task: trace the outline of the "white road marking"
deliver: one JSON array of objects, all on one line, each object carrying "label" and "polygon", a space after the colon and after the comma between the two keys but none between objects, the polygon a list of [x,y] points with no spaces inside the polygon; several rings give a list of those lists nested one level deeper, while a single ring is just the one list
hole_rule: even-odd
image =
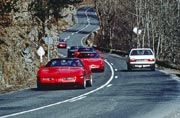
[{"label": "white road marking", "polygon": [[107,84],[107,87],[111,87],[112,85],[113,84],[109,84],[108,86]]},{"label": "white road marking", "polygon": [[117,77],[119,76],[115,76],[115,79],[119,78]]},{"label": "white road marking", "polygon": [[84,27],[81,29],[75,32],[76,34],[88,27],[90,24],[90,20],[88,20],[89,18],[87,14],[87,11],[92,8],[88,8],[85,12],[85,13],[87,20],[88,24]]},{"label": "white road marking", "polygon": [[74,102],[85,98],[88,96],[81,96],[74,99],[68,101],[70,102]]},{"label": "white road marking", "polygon": [[116,73],[118,70],[119,69],[115,69]]},{"label": "white road marking", "polygon": [[114,72],[113,68],[109,62],[105,60],[106,64],[107,63],[111,70],[111,74],[112,72],[111,76],[107,82],[103,85],[96,89],[83,94],[76,97],[71,98],[66,100],[51,104],[44,106],[29,110],[15,113],[3,116],[0,117],[1,118],[6,118],[15,116],[23,114],[32,112],[40,110],[51,107],[62,104],[67,102],[71,102],[75,100],[77,100],[81,98],[82,100],[84,98],[88,95],[95,92],[100,90],[107,86],[112,81],[114,76]]},{"label": "white road marking", "polygon": [[113,63],[110,64],[113,65]]}]

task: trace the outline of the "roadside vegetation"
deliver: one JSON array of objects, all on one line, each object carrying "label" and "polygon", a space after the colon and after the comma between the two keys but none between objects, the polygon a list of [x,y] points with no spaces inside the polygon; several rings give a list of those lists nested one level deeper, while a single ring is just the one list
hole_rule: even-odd
[{"label": "roadside vegetation", "polygon": [[180,69],[180,33],[179,35],[180,29],[180,0],[163,1],[165,0],[94,0],[95,6],[99,17],[100,23],[100,38],[96,37],[102,42],[95,44],[99,47],[124,51],[128,51],[132,48],[141,47],[149,47],[153,49],[156,54],[156,58],[160,61],[157,62],[162,65],[169,66],[174,67],[172,68]]}]

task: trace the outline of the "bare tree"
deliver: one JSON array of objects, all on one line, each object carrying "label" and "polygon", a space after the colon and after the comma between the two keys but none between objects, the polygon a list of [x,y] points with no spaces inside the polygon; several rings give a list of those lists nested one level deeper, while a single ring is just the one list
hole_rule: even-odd
[{"label": "bare tree", "polygon": [[[167,60],[176,64],[180,64],[178,51],[180,50],[180,36],[178,32],[180,31],[180,0],[173,0],[169,1],[159,0],[134,0],[136,1],[130,0],[125,1],[123,0],[94,0],[97,12],[98,12],[100,23],[102,39],[102,46],[106,45],[106,47],[117,49],[128,50],[133,47],[149,47],[153,49],[156,53],[157,58]],[[142,30],[142,33],[139,35],[132,33],[133,27],[137,27]]]}]

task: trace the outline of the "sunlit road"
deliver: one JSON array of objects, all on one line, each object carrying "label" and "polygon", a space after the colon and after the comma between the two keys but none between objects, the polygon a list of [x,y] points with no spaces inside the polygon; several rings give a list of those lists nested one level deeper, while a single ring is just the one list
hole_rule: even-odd
[{"label": "sunlit road", "polygon": [[[114,55],[106,54],[102,54],[105,58],[106,61],[105,72],[101,73],[93,73],[93,86],[85,89],[67,88],[62,88],[54,89],[50,90],[40,91],[35,88],[32,88],[24,90],[7,94],[0,95],[0,118],[41,118],[39,117],[48,118],[162,118],[177,106],[180,101],[179,91],[180,89],[180,85],[178,81],[167,74],[161,72],[157,70],[156,71],[142,70],[127,71],[126,62],[124,58]],[[77,28],[76,31],[80,29],[88,31],[93,30],[99,27],[93,28],[91,27],[90,23],[87,23],[87,18],[88,14],[95,14],[93,9],[89,7],[83,7],[79,12],[84,16],[82,22],[84,22],[84,28],[79,23],[72,28]],[[70,46],[75,39],[78,46],[82,39],[86,34],[83,35],[78,32],[72,36],[67,40]],[[65,37],[64,38],[73,32],[67,32],[61,36]],[[60,52],[66,54],[67,53],[64,51]]]}]

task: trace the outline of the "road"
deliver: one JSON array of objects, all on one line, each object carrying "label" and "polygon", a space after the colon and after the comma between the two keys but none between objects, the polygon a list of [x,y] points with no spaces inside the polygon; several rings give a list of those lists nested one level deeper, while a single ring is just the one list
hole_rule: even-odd
[{"label": "road", "polygon": [[[83,45],[83,41],[88,35],[93,33],[93,32],[97,31],[97,30],[99,27],[99,23],[97,15],[94,8],[93,10],[92,7],[83,7],[81,8],[77,11],[77,19],[78,23],[77,23],[71,28],[67,30],[60,34],[60,38],[65,40],[67,42],[68,46],[69,47],[73,46],[77,45],[75,46]],[[61,56],[67,56],[67,49],[59,49],[58,51]]]},{"label": "road", "polygon": [[[105,66],[105,71],[102,73],[93,73],[93,86],[85,89],[67,88],[63,88],[48,90],[40,91],[35,88],[32,88],[10,93],[0,95],[0,118],[41,118],[39,117],[48,118],[162,118],[178,107],[179,99],[180,95],[179,94],[180,87],[179,81],[173,78],[168,74],[166,74],[158,70],[154,71],[145,70],[141,70],[127,71],[127,68],[125,59],[116,55],[108,54],[102,54],[105,58],[106,65]],[[77,12],[79,17],[79,22],[69,31],[67,31],[60,35],[65,38],[68,37],[67,40],[68,44],[71,45],[75,44],[79,45],[82,39],[89,34],[80,32],[88,32],[95,31],[98,27],[98,23],[97,18],[94,18],[95,14],[92,7],[83,7]],[[59,53],[66,55],[66,50],[59,50]],[[91,18],[93,23],[91,24]],[[92,18],[89,16],[93,16]]]}]

